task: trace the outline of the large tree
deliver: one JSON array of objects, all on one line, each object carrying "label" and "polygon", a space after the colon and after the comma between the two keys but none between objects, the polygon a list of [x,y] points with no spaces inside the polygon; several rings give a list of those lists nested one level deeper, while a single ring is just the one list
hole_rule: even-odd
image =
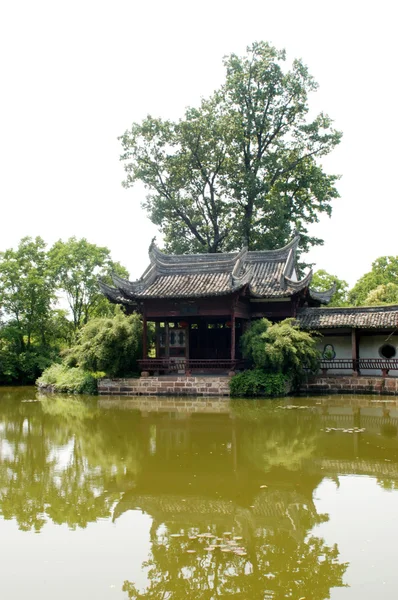
[{"label": "large tree", "polygon": [[45,242],[39,237],[34,238],[24,237],[16,250],[10,249],[0,253],[0,303],[3,313],[0,325],[0,383],[15,382],[32,382],[51,361],[54,342],[54,325],[65,321],[63,315],[54,312],[51,305],[55,297],[54,288]]},{"label": "large tree", "polygon": [[111,260],[109,249],[90,243],[85,238],[78,240],[73,236],[65,242],[61,240],[57,241],[49,252],[52,270],[57,286],[66,296],[72,315],[74,331],[88,322],[90,316],[102,316],[109,308],[109,303],[105,301],[98,287],[98,277],[106,279],[112,270],[123,276],[129,276],[125,268]]},{"label": "large tree", "polygon": [[0,301],[7,323],[12,323],[18,335],[21,350],[29,349],[35,335],[40,337],[44,342],[46,325],[51,315],[51,303],[54,298],[54,284],[51,276],[45,242],[39,237],[34,238],[26,237],[21,240],[17,250],[9,249],[4,252],[0,253]]},{"label": "large tree", "polygon": [[211,252],[235,249],[245,245],[252,249],[272,248],[284,244],[298,225],[303,236],[302,250],[323,241],[308,235],[307,225],[316,222],[320,213],[331,214],[331,201],[338,196],[335,184],[338,177],[324,172],[318,160],[329,153],[340,141],[341,133],[333,129],[331,119],[322,113],[312,119],[309,114],[308,95],[317,89],[316,83],[301,60],[295,60],[289,70],[284,70],[285,52],[277,50],[263,41],[248,47],[246,56],[240,57],[233,54],[225,58],[226,82],[208,99],[203,100],[198,108],[188,108],[183,118],[176,123],[149,116],[140,123],[135,123],[121,138],[126,174],[125,186],[129,187],[139,180],[144,183],[149,192],[144,205],[152,221],[160,227],[168,250],[176,252],[192,251]]}]

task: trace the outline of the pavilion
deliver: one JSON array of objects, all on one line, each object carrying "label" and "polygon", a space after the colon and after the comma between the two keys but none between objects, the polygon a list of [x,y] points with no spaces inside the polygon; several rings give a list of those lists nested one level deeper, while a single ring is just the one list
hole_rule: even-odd
[{"label": "pavilion", "polygon": [[[233,370],[240,365],[241,357],[239,345],[240,336],[252,319],[265,317],[272,321],[278,321],[290,317],[297,317],[303,307],[315,307],[328,303],[335,290],[320,293],[311,289],[312,270],[299,281],[296,268],[296,255],[300,237],[296,236],[285,247],[275,250],[249,251],[244,247],[240,252],[181,255],[169,255],[162,252],[152,243],[149,250],[150,264],[139,280],[131,282],[113,275],[114,288],[100,281],[100,289],[111,302],[123,305],[128,313],[139,312],[143,318],[143,358],[140,362],[141,370],[151,372],[183,372],[217,370]],[[155,323],[155,356],[148,357],[148,322]]]}]

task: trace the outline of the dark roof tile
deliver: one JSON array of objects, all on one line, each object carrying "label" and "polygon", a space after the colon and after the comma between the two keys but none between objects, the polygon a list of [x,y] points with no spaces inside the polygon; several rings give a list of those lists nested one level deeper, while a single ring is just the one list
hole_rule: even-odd
[{"label": "dark roof tile", "polygon": [[113,302],[118,302],[118,296],[136,300],[155,298],[172,298],[207,297],[231,294],[247,285],[250,295],[259,298],[288,297],[308,287],[312,276],[312,271],[301,281],[293,281],[296,252],[300,236],[296,237],[282,249],[262,251],[249,251],[245,248],[235,253],[176,255],[165,255],[152,244],[149,251],[151,263],[142,276],[140,280],[131,282],[114,275],[115,287],[112,292],[106,288],[102,288],[103,293]]},{"label": "dark roof tile", "polygon": [[393,329],[398,328],[398,306],[388,306],[325,308],[308,308],[300,309],[297,316],[298,322],[302,328],[315,330],[322,329],[345,328],[343,327],[363,329]]}]

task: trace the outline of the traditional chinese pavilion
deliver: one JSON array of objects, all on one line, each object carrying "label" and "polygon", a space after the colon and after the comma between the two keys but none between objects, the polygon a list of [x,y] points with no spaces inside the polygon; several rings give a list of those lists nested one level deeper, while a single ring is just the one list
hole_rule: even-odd
[{"label": "traditional chinese pavilion", "polygon": [[[312,270],[301,280],[297,279],[296,258],[299,236],[297,236],[282,249],[261,251],[249,251],[245,248],[239,252],[229,253],[178,255],[164,254],[152,243],[149,250],[150,264],[139,280],[131,282],[114,275],[114,288],[100,282],[100,289],[110,301],[125,306],[128,312],[138,312],[142,314],[144,326],[142,370],[153,372],[234,369],[241,358],[238,340],[247,325],[252,319],[265,317],[275,322],[288,317],[296,317],[300,307],[318,307],[329,302],[335,288],[321,293],[310,289]],[[155,355],[148,358],[148,322],[155,323]]]}]

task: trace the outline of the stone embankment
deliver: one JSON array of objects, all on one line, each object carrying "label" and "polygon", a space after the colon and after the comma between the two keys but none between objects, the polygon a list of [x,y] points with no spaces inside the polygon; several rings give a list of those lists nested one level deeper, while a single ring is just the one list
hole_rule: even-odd
[{"label": "stone embankment", "polygon": [[[229,385],[230,378],[226,376],[196,376],[174,375],[176,376],[144,377],[138,378],[102,379],[98,381],[98,394],[103,395],[142,396],[230,396]],[[366,394],[398,395],[398,378],[387,377],[345,376],[317,376],[310,379],[301,386],[300,392],[304,394],[331,394],[335,393]]]},{"label": "stone embankment", "polygon": [[102,379],[98,381],[98,393],[101,395],[115,395],[138,396],[144,395],[175,396],[229,396],[229,382],[230,378],[226,376],[194,376],[177,375],[173,376],[148,377],[117,379]]},{"label": "stone embankment", "polygon": [[302,384],[300,391],[303,393],[317,394],[330,393],[368,394],[398,395],[398,378],[388,377],[345,376],[318,376],[309,379],[306,383]]}]

